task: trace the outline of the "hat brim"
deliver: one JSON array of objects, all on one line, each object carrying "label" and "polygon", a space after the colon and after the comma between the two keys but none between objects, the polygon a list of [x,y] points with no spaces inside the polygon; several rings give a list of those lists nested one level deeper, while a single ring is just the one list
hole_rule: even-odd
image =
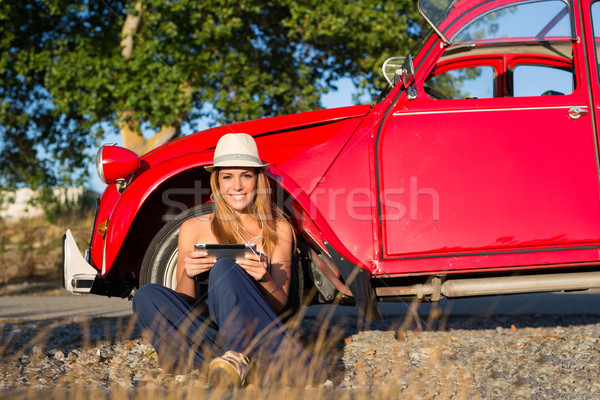
[{"label": "hat brim", "polygon": [[248,161],[250,162],[246,162],[239,160],[235,161],[228,161],[206,166],[204,167],[209,173],[219,168],[246,168],[244,167],[253,168],[259,168],[264,171],[269,168],[270,164],[266,163],[267,164],[258,164],[254,162]]}]

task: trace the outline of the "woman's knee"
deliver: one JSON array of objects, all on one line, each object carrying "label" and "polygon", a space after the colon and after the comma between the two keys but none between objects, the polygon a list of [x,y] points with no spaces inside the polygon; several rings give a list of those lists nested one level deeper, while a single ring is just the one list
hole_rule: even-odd
[{"label": "woman's knee", "polygon": [[169,289],[161,285],[152,283],[141,286],[136,292],[132,301],[132,307],[134,312],[138,314],[146,312],[153,314],[158,304],[160,304],[162,299],[166,298],[169,295],[166,293]]},{"label": "woman's knee", "polygon": [[144,302],[148,299],[154,298],[160,291],[162,286],[154,283],[150,283],[142,286],[136,290],[135,294],[133,298],[133,304]]},{"label": "woman's knee", "polygon": [[227,274],[232,270],[239,268],[233,259],[229,258],[223,258],[218,260],[217,260],[213,266],[210,271],[209,280],[213,279],[212,280],[221,278]]},{"label": "woman's knee", "polygon": [[215,289],[219,292],[226,290],[229,288],[238,288],[243,283],[248,280],[249,276],[242,267],[240,267],[233,259],[227,258],[220,259],[215,263],[211,269],[209,277],[209,291],[214,293]]}]

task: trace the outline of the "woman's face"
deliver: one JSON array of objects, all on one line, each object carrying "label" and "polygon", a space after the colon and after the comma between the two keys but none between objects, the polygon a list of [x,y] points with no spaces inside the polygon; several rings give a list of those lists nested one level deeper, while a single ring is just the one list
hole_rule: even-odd
[{"label": "woman's face", "polygon": [[220,193],[227,204],[234,210],[241,213],[249,212],[251,206],[256,196],[257,175],[254,169],[242,168],[225,168],[219,170],[218,179]]}]

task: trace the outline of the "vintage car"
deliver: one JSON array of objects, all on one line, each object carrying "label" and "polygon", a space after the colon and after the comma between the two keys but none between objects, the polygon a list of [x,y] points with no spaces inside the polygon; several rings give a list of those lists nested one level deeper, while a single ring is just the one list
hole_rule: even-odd
[{"label": "vintage car", "polygon": [[178,139],[139,157],[122,147],[105,145],[97,153],[97,171],[108,186],[100,198],[90,246],[83,257],[68,230],[64,240],[64,288],[73,292],[125,297],[149,281],[174,287],[179,226],[186,219],[211,212],[209,177],[203,166],[211,163],[216,142],[224,133],[243,132],[254,135],[263,159],[271,165],[269,172],[275,201],[286,211],[298,234],[291,302],[358,304],[363,316],[379,318],[378,301],[437,300],[444,298],[600,288],[600,197],[598,127],[600,88],[597,47],[600,35],[600,3],[589,0],[516,1],[512,0],[420,0],[418,9],[432,28],[415,54],[387,60],[382,70],[391,85],[377,103],[289,115],[221,126]]}]

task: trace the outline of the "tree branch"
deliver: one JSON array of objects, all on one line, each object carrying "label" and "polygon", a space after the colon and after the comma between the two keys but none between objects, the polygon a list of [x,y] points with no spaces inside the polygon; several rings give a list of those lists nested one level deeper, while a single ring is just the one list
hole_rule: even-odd
[{"label": "tree branch", "polygon": [[134,45],[134,37],[137,31],[140,22],[142,11],[142,5],[140,1],[137,1],[134,7],[136,11],[136,15],[128,14],[122,29],[121,36],[121,55],[125,58],[129,58],[132,56]]}]

